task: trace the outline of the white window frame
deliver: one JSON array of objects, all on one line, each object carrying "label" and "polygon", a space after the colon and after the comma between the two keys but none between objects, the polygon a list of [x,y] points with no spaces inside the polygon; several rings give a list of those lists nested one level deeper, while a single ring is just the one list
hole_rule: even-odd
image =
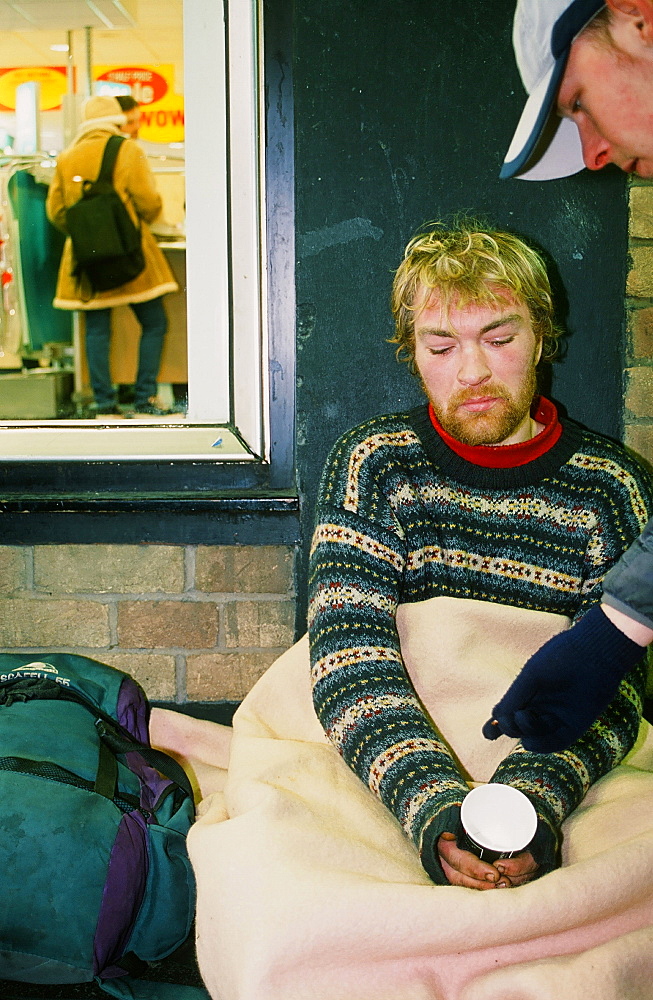
[{"label": "white window frame", "polygon": [[[185,100],[188,376],[189,394],[186,422],[134,427],[130,420],[114,424],[109,431],[90,421],[0,421],[3,457],[15,461],[141,460],[184,459],[215,461],[270,461],[267,303],[264,259],[265,227],[262,82],[262,0],[186,0],[184,7],[184,82]],[[203,446],[197,447],[198,432],[206,428]]]},{"label": "white window frame", "polygon": [[[260,19],[257,0],[236,0],[227,7],[225,0],[195,0],[184,4],[186,139],[187,240],[187,288],[189,343],[189,421],[233,422],[247,445],[257,454],[267,457],[264,429],[270,425],[264,402],[268,397],[262,374],[267,371],[267,358],[263,356],[266,338],[262,336],[265,307],[264,271],[261,265],[261,247],[265,245],[261,147]],[[210,91],[224,79],[229,103],[212,100]],[[216,266],[222,248],[230,248],[231,268]]]}]

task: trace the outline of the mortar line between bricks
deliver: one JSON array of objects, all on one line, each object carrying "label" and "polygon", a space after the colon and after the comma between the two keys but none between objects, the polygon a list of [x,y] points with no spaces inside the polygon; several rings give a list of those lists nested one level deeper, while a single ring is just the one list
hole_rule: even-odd
[{"label": "mortar line between bricks", "polygon": [[248,592],[219,592],[189,591],[182,594],[171,594],[158,592],[154,594],[125,594],[121,593],[116,595],[122,600],[145,601],[176,601],[182,603],[206,603],[263,600],[295,600],[295,593],[260,592],[256,591]]},{"label": "mortar line between bricks", "polygon": [[[143,648],[119,647],[57,646],[50,645],[46,646],[0,646],[0,653],[16,652],[24,654],[45,656],[49,653],[77,654],[97,659],[103,656],[167,656],[184,660],[182,671],[185,684],[187,677],[187,657],[218,655],[222,657],[246,655],[251,656],[259,654],[279,657],[291,647],[284,645],[269,647],[235,647],[220,649],[213,647],[191,649],[181,648]],[[178,666],[175,661],[175,671]]]},{"label": "mortar line between bricks", "polygon": [[104,603],[108,601],[123,602],[129,601],[154,603],[167,601],[192,604],[197,603],[264,601],[295,601],[295,594],[251,592],[243,593],[224,592],[206,593],[197,591],[178,593],[150,592],[127,593],[120,591],[86,592],[73,591],[31,590],[29,600],[66,600],[87,601],[95,603]]},{"label": "mortar line between bricks", "polygon": [[92,603],[104,603],[111,601],[118,603],[124,601],[147,601],[154,602],[166,600],[190,603],[197,603],[194,598],[186,598],[182,595],[176,594],[169,594],[158,592],[150,594],[140,593],[125,593],[120,591],[84,592],[75,591],[49,590],[39,589],[30,593],[30,599],[56,601],[62,600],[85,601]]},{"label": "mortar line between bricks", "polygon": [[187,700],[187,677],[186,656],[179,654],[175,656],[175,676],[176,702],[183,705]]},{"label": "mortar line between bricks", "polygon": [[107,602],[108,614],[109,638],[112,647],[118,645],[118,600]]},{"label": "mortar line between bricks", "polygon": [[184,550],[184,592],[195,591],[196,566],[196,546],[186,546]]},{"label": "mortar line between bricks", "polygon": [[220,650],[226,646],[227,626],[226,619],[228,602],[216,602],[217,620],[218,625],[216,639],[216,649]]},{"label": "mortar line between bricks", "polygon": [[35,560],[34,553],[34,547],[30,545],[25,553],[25,559],[24,563],[25,573],[25,586],[28,591],[34,592],[34,564]]}]

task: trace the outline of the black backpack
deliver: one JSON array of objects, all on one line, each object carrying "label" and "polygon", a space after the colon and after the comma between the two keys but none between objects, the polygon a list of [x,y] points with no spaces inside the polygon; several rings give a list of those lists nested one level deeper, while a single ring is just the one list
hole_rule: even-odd
[{"label": "black backpack", "polygon": [[81,198],[66,211],[66,226],[72,242],[74,261],[73,275],[81,279],[86,278],[93,292],[107,291],[121,286],[137,277],[145,268],[140,227],[135,225],[125,205],[113,186],[113,168],[124,137],[113,135],[107,140],[97,181],[83,181]]}]

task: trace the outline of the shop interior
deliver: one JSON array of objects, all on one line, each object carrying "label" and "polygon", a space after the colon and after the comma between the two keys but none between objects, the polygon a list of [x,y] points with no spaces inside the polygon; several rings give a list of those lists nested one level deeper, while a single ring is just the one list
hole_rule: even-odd
[{"label": "shop interior", "polygon": [[[139,102],[141,117],[137,140],[144,149],[163,200],[162,214],[151,226],[178,282],[180,292],[165,296],[168,327],[158,379],[158,401],[168,420],[185,420],[188,376],[186,322],[185,168],[183,82],[183,0],[22,0],[20,5],[0,0],[0,421],[74,420],[94,418],[93,404],[85,358],[83,313],[54,309],[52,302],[64,238],[45,217],[45,200],[58,153],[73,139],[84,99],[93,94],[130,94]],[[123,417],[130,417],[137,360],[139,327],[128,305],[112,310],[111,371]]]}]

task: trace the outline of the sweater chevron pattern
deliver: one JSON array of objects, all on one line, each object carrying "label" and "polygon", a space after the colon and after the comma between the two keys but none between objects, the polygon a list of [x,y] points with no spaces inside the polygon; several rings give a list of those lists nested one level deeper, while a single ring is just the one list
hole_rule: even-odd
[{"label": "sweater chevron pattern", "polygon": [[[560,437],[547,452],[520,466],[496,469],[473,464],[452,451],[435,431],[425,406],[406,413],[376,417],[344,434],[333,449],[323,472],[311,549],[309,583],[309,629],[314,706],[324,730],[347,764],[395,816],[416,846],[428,875],[436,882],[447,883],[436,856],[437,837],[446,830],[459,833],[459,808],[469,786],[448,746],[419,701],[405,669],[395,620],[398,606],[442,596],[463,598],[579,618],[600,599],[600,582],[648,521],[652,506],[649,476],[620,446],[567,420]],[[621,761],[636,740],[646,679],[643,661],[625,679],[616,698],[595,725],[565,753],[538,756],[518,746],[501,763],[492,779],[517,786],[534,802],[540,822],[532,850],[542,873],[555,866],[560,825],[579,803],[591,785]]]}]

